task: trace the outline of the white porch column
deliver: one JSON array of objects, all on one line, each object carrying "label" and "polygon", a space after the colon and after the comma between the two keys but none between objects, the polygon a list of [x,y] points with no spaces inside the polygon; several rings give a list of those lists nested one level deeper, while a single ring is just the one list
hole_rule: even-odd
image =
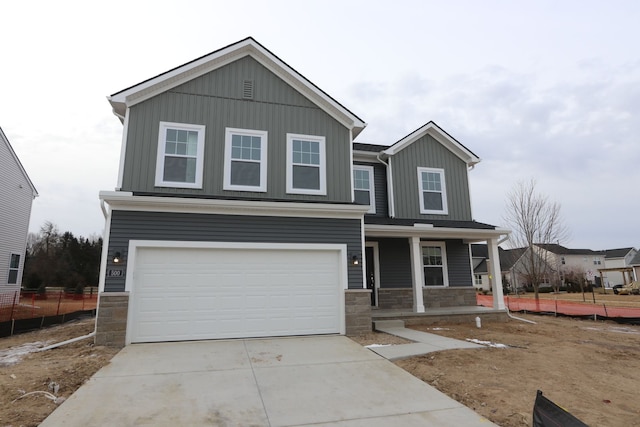
[{"label": "white porch column", "polygon": [[489,257],[489,270],[492,277],[491,281],[492,285],[493,305],[494,309],[500,309],[504,310],[505,306],[503,294],[502,276],[501,271],[497,239],[490,239],[486,242],[488,243]]},{"label": "white porch column", "polygon": [[411,237],[409,241],[410,244],[412,279],[414,303],[413,310],[418,313],[423,313],[425,310],[423,298],[423,290],[424,276],[422,261],[422,254],[419,237]]}]

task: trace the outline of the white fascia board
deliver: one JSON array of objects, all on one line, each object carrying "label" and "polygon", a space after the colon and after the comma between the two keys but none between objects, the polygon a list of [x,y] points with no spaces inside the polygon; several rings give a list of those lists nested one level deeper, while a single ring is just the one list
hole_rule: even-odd
[{"label": "white fascia board", "polygon": [[365,128],[367,124],[316,87],[294,70],[254,40],[249,38],[212,53],[201,58],[120,92],[108,98],[115,112],[123,115],[124,108],[134,105],[237,60],[248,55],[252,57],[290,85],[346,127],[353,131],[354,138]]},{"label": "white fascia board", "polygon": [[470,166],[478,163],[482,160],[476,156],[458,142],[442,131],[434,123],[430,122],[413,132],[384,151],[384,154],[391,156],[397,153],[425,135],[430,135],[466,163]]},{"label": "white fascia board", "polygon": [[131,192],[101,191],[98,197],[108,204],[111,210],[184,213],[219,214],[249,216],[271,216],[327,218],[358,219],[362,218],[370,206],[343,204],[308,203],[233,200],[146,196],[134,196]]},{"label": "white fascia board", "polygon": [[494,230],[480,229],[456,228],[413,226],[402,226],[369,224],[365,224],[365,237],[419,237],[433,239],[462,239],[468,243],[483,241],[494,238],[498,238],[512,232],[506,229],[498,228]]}]

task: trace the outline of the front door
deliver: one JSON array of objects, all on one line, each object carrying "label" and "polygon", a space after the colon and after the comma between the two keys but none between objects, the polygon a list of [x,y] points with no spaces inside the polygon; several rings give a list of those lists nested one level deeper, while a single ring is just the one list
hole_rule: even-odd
[{"label": "front door", "polygon": [[376,307],[376,285],[375,281],[374,248],[370,246],[365,247],[366,265],[366,279],[367,289],[371,289],[371,305]]}]

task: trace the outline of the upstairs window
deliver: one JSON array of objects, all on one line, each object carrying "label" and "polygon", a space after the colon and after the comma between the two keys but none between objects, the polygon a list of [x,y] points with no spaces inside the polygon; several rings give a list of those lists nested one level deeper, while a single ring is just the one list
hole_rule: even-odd
[{"label": "upstairs window", "polygon": [[155,185],[159,187],[202,188],[203,160],[205,126],[200,125],[160,122]]},{"label": "upstairs window", "polygon": [[262,131],[227,128],[225,140],[225,155],[224,190],[250,191],[267,192],[267,131]]},{"label": "upstairs window", "polygon": [[287,193],[298,194],[305,194],[326,195],[326,171],[325,138],[320,136],[316,136],[292,134],[287,134],[287,172],[286,179]]},{"label": "upstairs window", "polygon": [[9,267],[8,278],[7,284],[17,284],[19,268],[20,264],[20,254],[11,254]]},{"label": "upstairs window", "polygon": [[374,170],[372,166],[359,166],[353,166],[354,197],[356,204],[367,205],[370,207],[368,213],[375,213],[374,178]]},{"label": "upstairs window", "polygon": [[419,200],[420,198],[420,214],[448,214],[444,169],[425,168],[418,168]]},{"label": "upstairs window", "polygon": [[422,252],[424,275],[424,286],[448,286],[448,278],[445,249],[444,243],[429,242],[422,245]]}]

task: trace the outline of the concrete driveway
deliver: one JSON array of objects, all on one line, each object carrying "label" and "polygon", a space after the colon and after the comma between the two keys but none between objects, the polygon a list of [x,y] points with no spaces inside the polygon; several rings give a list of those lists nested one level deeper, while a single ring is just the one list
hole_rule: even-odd
[{"label": "concrete driveway", "polygon": [[140,344],[127,346],[43,422],[41,426],[254,426],[385,426],[487,426],[494,425],[474,412],[429,386],[388,361],[345,337],[339,336]]}]

